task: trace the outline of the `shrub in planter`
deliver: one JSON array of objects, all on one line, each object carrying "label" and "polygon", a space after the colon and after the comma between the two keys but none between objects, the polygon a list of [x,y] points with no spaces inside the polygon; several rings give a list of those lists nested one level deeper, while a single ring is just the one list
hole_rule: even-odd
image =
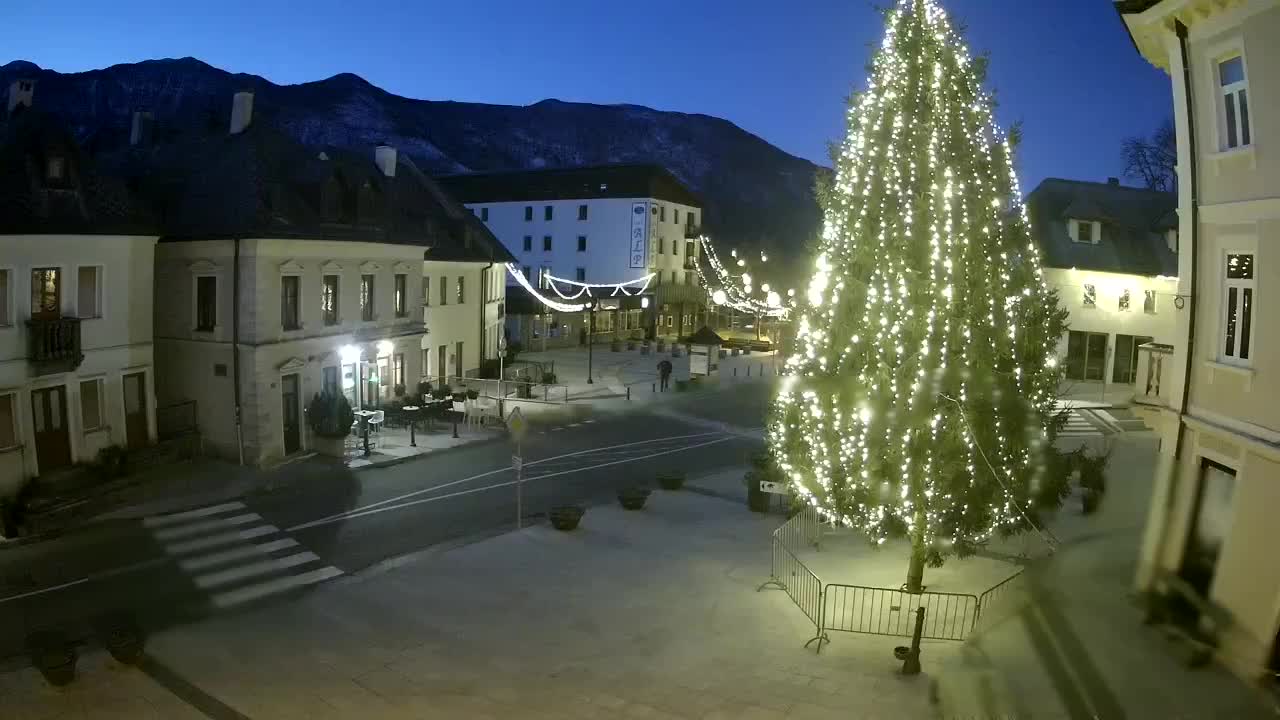
[{"label": "shrub in planter", "polygon": [[632,338],[627,340],[626,345],[626,350],[633,350],[637,348],[637,344],[636,339]]},{"label": "shrub in planter", "polygon": [[648,488],[634,486],[621,489],[617,494],[618,499],[623,508],[629,510],[637,510],[642,509],[651,492]]},{"label": "shrub in planter", "polygon": [[424,402],[432,395],[432,386],[430,382],[424,381],[420,381],[417,385],[417,392],[419,401]]},{"label": "shrub in planter", "polygon": [[1105,470],[1110,458],[1110,450],[1101,454],[1095,454],[1083,447],[1072,460],[1078,475],[1078,482],[1081,489],[1082,512],[1087,515],[1096,511],[1106,488],[1106,481]]},{"label": "shrub in planter", "polygon": [[50,684],[56,686],[65,686],[74,680],[77,654],[75,649],[62,632],[51,630],[35,632],[27,637],[27,648],[32,665],[37,668]]},{"label": "shrub in planter", "polygon": [[656,342],[656,351],[661,353],[666,351],[666,341],[660,337]]},{"label": "shrub in planter", "polygon": [[110,445],[100,449],[98,453],[95,467],[99,476],[104,479],[112,479],[124,476],[127,472],[128,451],[124,446]]},{"label": "shrub in planter", "polygon": [[476,400],[479,396],[479,392],[474,389],[468,389],[466,393],[466,397],[471,400]]},{"label": "shrub in planter", "polygon": [[750,461],[753,468],[745,475],[745,481],[747,485],[749,509],[754,512],[767,512],[769,505],[769,494],[760,489],[760,483],[766,481],[779,482],[782,478],[782,474],[778,469],[771,454],[767,449],[752,454]]},{"label": "shrub in planter", "polygon": [[615,337],[610,343],[610,348],[612,352],[620,352],[622,348],[622,344],[620,340]]},{"label": "shrub in planter", "polygon": [[640,346],[640,355],[646,355],[650,353],[651,347],[650,342],[646,340]]},{"label": "shrub in planter", "polygon": [[131,665],[136,664],[141,657],[144,649],[145,639],[143,632],[131,616],[121,611],[103,616],[95,624],[97,633],[103,646],[108,650],[114,659],[123,664]]},{"label": "shrub in planter", "polygon": [[393,386],[393,396],[399,398],[403,398],[406,392],[406,387],[403,383],[398,383]]},{"label": "shrub in planter", "polygon": [[436,401],[447,399],[451,394],[451,390],[448,384],[443,384],[442,386],[433,390],[432,396]]},{"label": "shrub in planter", "polygon": [[317,451],[329,457],[342,457],[344,449],[343,440],[349,433],[355,418],[351,407],[345,395],[322,392],[314,396],[306,411],[308,425],[317,439]]},{"label": "shrub in planter", "polygon": [[583,507],[572,505],[552,507],[549,513],[549,518],[554,528],[563,531],[571,531],[577,527],[585,511]]},{"label": "shrub in planter", "polygon": [[657,479],[660,486],[665,490],[673,491],[681,489],[685,481],[685,473],[678,471],[667,471],[658,474]]}]

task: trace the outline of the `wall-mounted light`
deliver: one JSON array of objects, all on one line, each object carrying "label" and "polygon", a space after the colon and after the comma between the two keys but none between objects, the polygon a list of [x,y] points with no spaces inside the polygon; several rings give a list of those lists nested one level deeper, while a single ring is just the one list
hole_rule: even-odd
[{"label": "wall-mounted light", "polygon": [[352,364],[360,361],[362,353],[361,348],[351,345],[345,345],[339,348],[339,356],[343,364]]},{"label": "wall-mounted light", "polygon": [[646,309],[650,306],[650,302],[648,297],[641,297],[641,308]]},{"label": "wall-mounted light", "polygon": [[386,340],[382,340],[377,345],[378,356],[386,356],[391,354],[396,349],[393,342]]}]

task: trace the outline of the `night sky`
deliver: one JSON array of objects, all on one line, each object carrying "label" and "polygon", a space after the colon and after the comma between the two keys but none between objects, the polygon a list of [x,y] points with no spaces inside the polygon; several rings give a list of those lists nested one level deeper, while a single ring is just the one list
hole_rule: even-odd
[{"label": "night sky", "polygon": [[[258,74],[280,84],[315,80],[351,71],[391,92],[417,98],[527,105],[545,98],[601,103],[627,103],[723,117],[792,153],[826,164],[826,143],[844,135],[844,97],[864,84],[869,45],[879,43],[883,24],[872,3],[861,0],[651,0],[642,4],[593,0],[493,0],[394,2],[335,0],[220,0],[191,4],[167,0],[5,0],[3,62],[21,58],[64,73],[153,58],[193,56],[228,71]],[[1125,136],[1147,133],[1171,114],[1169,79],[1138,56],[1109,0],[943,0],[942,5],[966,25],[969,48],[992,55],[988,85],[998,93],[1000,123],[1023,122],[1024,138],[1019,169],[1025,192],[1046,176],[1099,180],[1119,174],[1118,147]]]}]

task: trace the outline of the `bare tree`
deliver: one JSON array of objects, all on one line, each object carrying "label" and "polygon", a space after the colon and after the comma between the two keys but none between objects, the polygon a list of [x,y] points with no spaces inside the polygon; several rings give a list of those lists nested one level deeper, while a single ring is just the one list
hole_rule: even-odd
[{"label": "bare tree", "polygon": [[1176,191],[1176,173],[1175,169],[1177,160],[1176,135],[1172,120],[1167,119],[1148,137],[1130,137],[1123,142],[1121,151],[1125,177],[1139,180],[1149,189],[1164,191]]}]

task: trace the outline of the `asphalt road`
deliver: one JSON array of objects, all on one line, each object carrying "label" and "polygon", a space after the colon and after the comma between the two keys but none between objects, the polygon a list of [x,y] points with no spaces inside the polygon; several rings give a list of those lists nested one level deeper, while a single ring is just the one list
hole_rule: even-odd
[{"label": "asphalt road", "polygon": [[[57,627],[77,639],[90,637],[95,619],[110,611],[126,611],[151,630],[260,602],[286,601],[321,584],[402,555],[445,543],[464,542],[516,527],[517,483],[511,460],[517,447],[506,438],[434,454],[393,466],[355,471],[316,461],[297,463],[280,489],[174,515],[92,525],[49,541],[0,549],[0,657],[17,663],[26,635],[36,628]],[[693,393],[647,409],[608,413],[578,409],[572,417],[532,425],[519,450],[524,462],[520,488],[523,522],[540,522],[553,505],[613,502],[618,488],[633,484],[653,485],[657,472],[676,468],[692,475],[741,464],[759,441],[715,425],[721,421],[742,429],[761,426],[769,392],[766,385],[746,385],[727,391]]]}]

